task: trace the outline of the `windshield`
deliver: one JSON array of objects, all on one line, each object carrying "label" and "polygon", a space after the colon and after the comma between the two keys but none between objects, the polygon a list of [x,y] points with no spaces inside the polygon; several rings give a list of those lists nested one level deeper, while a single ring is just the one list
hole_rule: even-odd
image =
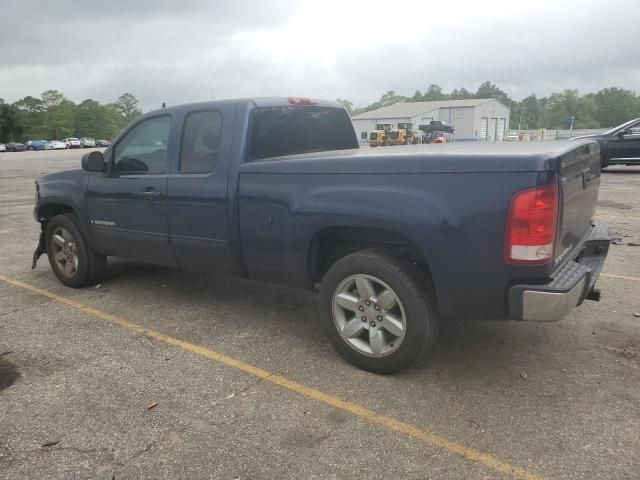
[{"label": "windshield", "polygon": [[636,118],[634,119],[629,121],[623,124],[613,128],[605,132],[604,135],[612,134],[624,129],[635,124],[636,123],[640,123],[640,119]]},{"label": "windshield", "polygon": [[261,107],[256,109],[253,114],[250,159],[260,159],[321,151],[326,151],[359,148],[350,119],[342,108],[311,106],[280,106],[278,107]]}]

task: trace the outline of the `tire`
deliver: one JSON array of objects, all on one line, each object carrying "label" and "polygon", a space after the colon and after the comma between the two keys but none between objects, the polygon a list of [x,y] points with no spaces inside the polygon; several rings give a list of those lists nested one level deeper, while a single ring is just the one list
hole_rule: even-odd
[{"label": "tire", "polygon": [[[439,332],[439,321],[432,284],[425,274],[409,261],[380,250],[362,250],[348,255],[335,262],[325,274],[320,288],[319,305],[322,325],[332,344],[341,356],[350,363],[362,369],[381,374],[395,373],[408,367],[433,346]],[[372,301],[366,302],[367,295],[361,295],[359,282],[368,280],[375,294],[368,297]],[[395,305],[390,299],[390,295],[381,295],[390,291],[395,297]],[[370,291],[364,281],[364,292]],[[389,317],[393,320],[391,324],[387,321]],[[346,301],[347,309],[342,306]]]},{"label": "tire", "polygon": [[[100,282],[104,277],[106,272],[107,258],[95,252],[86,241],[79,230],[77,217],[73,214],[66,213],[55,216],[48,222],[45,235],[46,248],[51,268],[61,283],[73,288],[80,288]],[[59,238],[54,240],[54,235]],[[74,262],[69,260],[74,257]],[[61,261],[56,259],[63,257]],[[72,265],[67,269],[68,264]]]}]

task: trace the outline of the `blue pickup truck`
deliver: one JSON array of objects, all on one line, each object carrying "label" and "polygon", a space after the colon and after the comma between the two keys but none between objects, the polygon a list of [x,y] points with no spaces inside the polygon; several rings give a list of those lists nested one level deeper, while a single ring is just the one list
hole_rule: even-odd
[{"label": "blue pickup truck", "polygon": [[301,98],[261,98],[200,103],[173,107],[146,113],[127,127],[104,153],[93,151],[82,157],[82,169],[49,174],[36,181],[35,218],[42,228],[32,265],[45,251],[56,277],[67,286],[80,288],[100,281],[106,273],[108,255],[165,266],[280,283],[319,291],[320,320],[337,351],[351,363],[371,371],[387,373],[402,370],[428,350],[437,337],[440,322],[451,318],[557,321],[586,299],[598,300],[600,292],[594,286],[609,249],[608,229],[592,224],[601,177],[599,144],[591,140],[549,143],[417,145],[388,150],[360,148],[347,112],[337,103]]}]

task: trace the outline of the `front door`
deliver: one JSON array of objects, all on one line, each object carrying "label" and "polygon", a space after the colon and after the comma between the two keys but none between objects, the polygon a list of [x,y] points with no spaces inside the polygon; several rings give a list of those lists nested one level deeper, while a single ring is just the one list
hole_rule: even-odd
[{"label": "front door", "polygon": [[227,220],[228,177],[229,159],[233,134],[233,109],[223,105],[218,109],[189,112],[183,122],[179,161],[168,180],[168,212],[171,243],[178,265],[185,269],[205,271],[216,273],[231,273],[233,269]]},{"label": "front door", "polygon": [[610,141],[607,146],[610,152],[610,158],[640,159],[640,122],[637,123],[626,128],[624,135],[621,137],[617,137]]},{"label": "front door", "polygon": [[175,261],[169,244],[167,210],[168,149],[171,120],[170,115],[162,115],[142,120],[131,128],[113,147],[107,159],[110,163],[109,174],[92,173],[87,190],[87,200],[91,226],[98,248],[107,254],[157,264],[173,266]]}]

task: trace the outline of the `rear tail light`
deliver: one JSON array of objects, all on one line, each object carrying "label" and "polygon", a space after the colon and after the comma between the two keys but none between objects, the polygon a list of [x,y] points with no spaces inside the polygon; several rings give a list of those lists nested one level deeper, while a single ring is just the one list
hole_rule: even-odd
[{"label": "rear tail light", "polygon": [[309,98],[297,97],[288,97],[288,102],[293,105],[315,105],[317,104],[317,100]]},{"label": "rear tail light", "polygon": [[548,263],[552,260],[558,216],[558,186],[555,182],[520,191],[515,193],[511,200],[507,219],[505,249],[505,262],[513,264],[527,264],[531,265]]}]

